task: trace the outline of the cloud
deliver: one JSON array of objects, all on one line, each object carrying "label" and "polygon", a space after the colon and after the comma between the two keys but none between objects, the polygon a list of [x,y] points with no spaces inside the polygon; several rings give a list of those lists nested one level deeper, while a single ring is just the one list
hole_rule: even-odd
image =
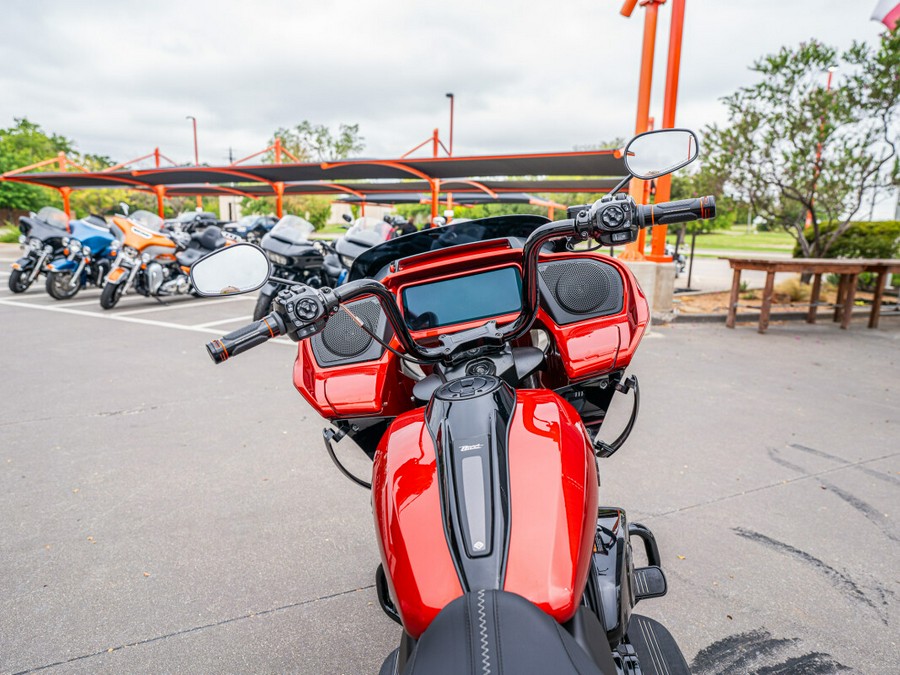
[{"label": "cloud", "polygon": [[[232,0],[146,3],[85,0],[80,2],[7,0],[4,4],[6,30],[0,46],[0,126],[22,116],[76,140],[81,151],[105,154],[120,160],[146,153],[156,146],[178,161],[190,161],[194,152],[189,114],[198,118],[201,161],[218,163],[262,149],[276,127],[293,125],[304,119],[323,124],[359,123],[370,156],[397,156],[426,138],[436,126],[448,137],[448,90],[456,93],[455,154],[567,149],[629,134],[633,129],[644,10],[627,20],[618,14],[618,4],[584,0],[505,3],[459,0],[453,3],[427,3],[414,0],[307,2],[272,0],[243,4]],[[872,40],[880,31],[863,10],[838,0],[723,2],[693,0],[687,8],[678,122],[695,127],[723,119],[718,98],[752,79],[747,67],[759,55],[813,36],[846,47],[853,37]],[[660,118],[669,7],[661,8],[653,113]]]}]

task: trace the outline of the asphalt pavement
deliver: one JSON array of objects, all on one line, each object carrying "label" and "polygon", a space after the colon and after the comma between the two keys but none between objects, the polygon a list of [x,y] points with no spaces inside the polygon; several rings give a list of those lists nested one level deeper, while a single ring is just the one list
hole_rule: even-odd
[{"label": "asphalt pavement", "polygon": [[[280,340],[214,367],[203,343],[248,321],[255,298],[181,299],[166,305],[132,296],[108,313],[100,309],[96,289],[67,302],[53,301],[40,286],[15,297],[5,288],[11,249],[0,250],[0,393],[0,607],[0,672],[82,673],[374,672],[399,639],[399,628],[380,612],[372,583],[378,562],[368,493],[343,478],[328,460],[321,443],[322,422],[291,385],[294,344]],[[697,673],[898,673],[900,513],[900,321],[885,319],[878,330],[868,330],[861,318],[845,332],[833,325],[775,324],[762,336],[749,324],[730,331],[719,325],[665,325],[646,338],[632,367],[642,384],[641,416],[629,443],[602,464],[601,502],[622,507],[657,534],[670,589],[667,598],[642,602],[638,610],[665,621]],[[627,400],[615,401],[604,435],[611,439],[627,418]],[[345,440],[338,449],[357,471],[367,466]]]}]

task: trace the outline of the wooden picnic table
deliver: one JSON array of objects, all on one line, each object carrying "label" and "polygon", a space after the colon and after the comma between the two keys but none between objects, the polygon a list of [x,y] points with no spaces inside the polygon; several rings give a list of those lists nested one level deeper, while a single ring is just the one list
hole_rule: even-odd
[{"label": "wooden picnic table", "polygon": [[840,321],[842,330],[848,328],[854,303],[858,276],[865,271],[877,274],[875,296],[870,314],[868,328],[878,327],[881,305],[887,274],[900,272],[900,259],[829,259],[739,258],[721,257],[727,260],[734,271],[726,327],[734,328],[737,311],[742,270],[759,270],[767,273],[760,312],[758,331],[763,334],[768,329],[774,286],[774,275],[779,272],[809,273],[814,275],[812,289],[806,321],[815,324],[821,289],[822,274],[834,274],[840,277],[837,298],[834,304],[834,321]]}]

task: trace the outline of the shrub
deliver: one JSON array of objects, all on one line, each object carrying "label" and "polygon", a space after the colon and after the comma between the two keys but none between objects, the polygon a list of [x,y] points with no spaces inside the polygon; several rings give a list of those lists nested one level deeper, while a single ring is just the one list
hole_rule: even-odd
[{"label": "shrub", "polygon": [[[900,257],[900,221],[877,221],[875,222],[855,222],[841,235],[837,239],[825,255],[829,258],[891,258]],[[826,225],[820,228],[820,240],[829,236],[834,232],[836,225]],[[801,250],[798,242],[793,251],[794,257],[801,257]],[[813,232],[809,231],[805,236],[809,242]]]},{"label": "shrub", "polygon": [[787,296],[791,302],[808,301],[811,295],[811,285],[802,283],[799,277],[793,277],[776,285],[774,289],[776,294],[782,296]]}]

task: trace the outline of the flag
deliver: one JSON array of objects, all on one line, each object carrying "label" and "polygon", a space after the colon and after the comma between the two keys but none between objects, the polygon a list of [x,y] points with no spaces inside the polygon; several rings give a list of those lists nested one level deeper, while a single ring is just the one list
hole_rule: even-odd
[{"label": "flag", "polygon": [[897,0],[879,0],[871,17],[872,20],[880,21],[890,30],[894,30],[900,21],[900,2]]}]

